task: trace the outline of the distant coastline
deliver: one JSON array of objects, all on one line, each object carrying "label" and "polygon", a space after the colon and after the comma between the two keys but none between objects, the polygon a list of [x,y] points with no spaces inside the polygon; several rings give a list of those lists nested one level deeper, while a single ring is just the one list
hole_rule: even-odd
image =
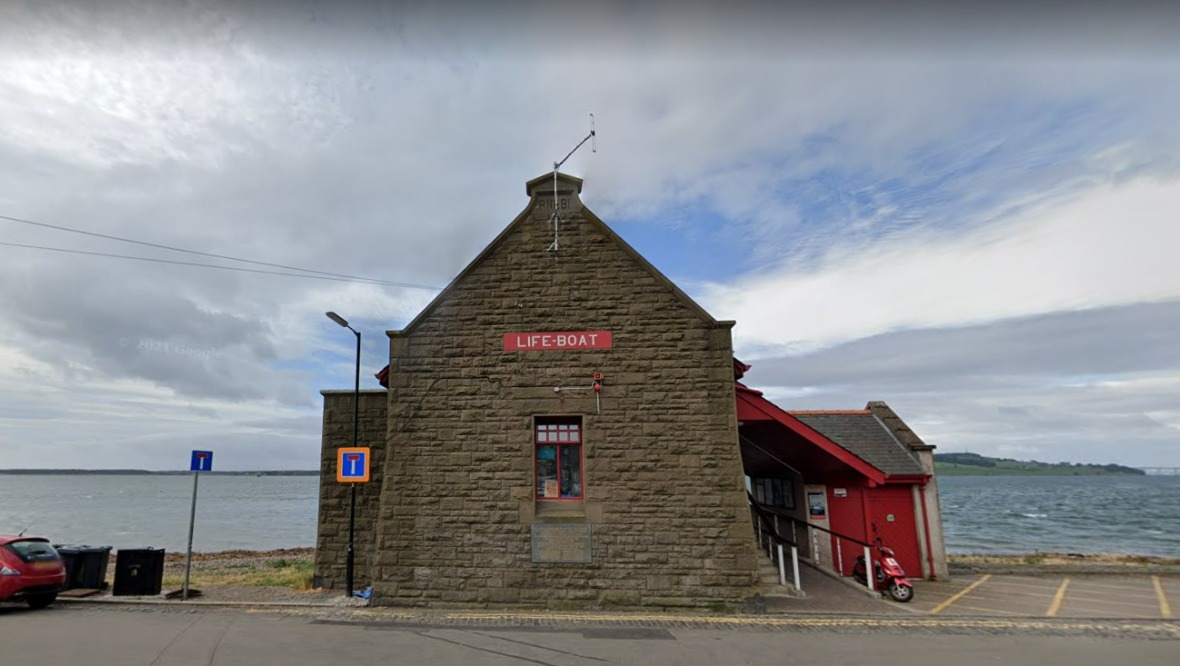
[{"label": "distant coastline", "polygon": [[[188,470],[169,470],[165,471],[134,469],[0,469],[0,474],[19,475],[187,475],[192,473]],[[259,470],[257,471],[209,471],[202,474],[218,476],[317,476],[321,473],[317,470]]]},{"label": "distant coastline", "polygon": [[1004,458],[993,458],[973,453],[935,453],[935,470],[937,474],[945,476],[1094,476],[1117,475],[1146,475],[1144,470],[1115,464],[1047,463],[1036,461],[1021,461]]}]

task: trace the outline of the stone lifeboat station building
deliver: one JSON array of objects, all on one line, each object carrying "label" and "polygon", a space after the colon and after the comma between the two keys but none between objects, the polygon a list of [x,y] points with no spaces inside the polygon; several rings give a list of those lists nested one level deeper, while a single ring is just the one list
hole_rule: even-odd
[{"label": "stone lifeboat station building", "polygon": [[[882,402],[861,409],[825,412],[786,412],[740,381],[748,367],[732,356],[732,321],[718,321],[681,291],[580,202],[581,179],[552,172],[527,183],[528,205],[404,330],[390,331],[389,365],[376,375],[384,388],[360,392],[359,445],[371,448],[371,480],[356,487],[354,587],[372,586],[372,603],[386,605],[534,605],[555,608],[650,607],[756,608],[760,595],[794,594],[790,549],[805,565],[849,577],[854,559],[877,537],[893,549],[910,577],[947,577],[932,450]],[[345,583],[350,488],[336,480],[337,448],[352,446],[353,390],[325,391],[315,584],[341,590]],[[777,568],[779,545],[785,546],[785,587]]]}]

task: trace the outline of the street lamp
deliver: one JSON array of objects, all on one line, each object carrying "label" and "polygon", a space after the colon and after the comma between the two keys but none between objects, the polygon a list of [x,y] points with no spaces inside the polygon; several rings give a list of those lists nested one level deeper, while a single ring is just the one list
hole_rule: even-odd
[{"label": "street lamp", "polygon": [[[353,437],[353,447],[359,447],[359,381],[361,357],[361,333],[351,327],[346,320],[334,312],[330,311],[325,313],[328,318],[339,325],[352,331],[356,337],[356,355],[354,393]],[[356,483],[350,483],[350,500],[348,538],[346,561],[346,596],[351,597],[353,592],[355,555],[354,550],[355,509],[356,501]]]}]

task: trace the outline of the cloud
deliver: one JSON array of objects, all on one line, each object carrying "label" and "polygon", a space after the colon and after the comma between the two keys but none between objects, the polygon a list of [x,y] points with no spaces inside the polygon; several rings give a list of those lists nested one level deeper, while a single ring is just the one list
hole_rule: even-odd
[{"label": "cloud", "polygon": [[[585,201],[609,223],[640,231],[645,254],[716,314],[735,318],[741,354],[825,349],[896,331],[980,325],[1055,312],[1176,298],[1174,273],[1163,272],[1180,155],[1180,95],[1165,84],[1175,77],[1177,50],[1164,20],[987,12],[978,16],[897,7],[824,12],[759,5],[597,3],[575,13],[544,2],[406,7],[381,3],[211,3],[0,3],[0,214],[268,262],[441,288],[526,205],[522,183],[546,171],[583,137],[595,112],[598,153],[582,148],[563,168],[586,179]],[[45,442],[57,442],[89,466],[125,466],[143,456],[162,466],[213,439],[241,442],[239,461],[316,461],[318,429],[294,436],[318,415],[319,389],[351,386],[354,339],[322,316],[337,310],[364,333],[363,382],[387,361],[386,329],[402,327],[435,295],[429,290],[265,276],[0,247],[0,394],[18,415],[0,417],[6,466],[35,465]],[[2,241],[235,265],[0,221]],[[790,386],[800,396],[837,397],[841,381],[821,355],[794,358],[815,371],[816,386]],[[1147,413],[1144,428],[1177,420],[1167,406],[1132,406],[1107,387],[1094,402]],[[938,359],[915,355],[896,375],[933,382],[946,375]],[[1147,382],[1143,369],[1118,381]]]},{"label": "cloud", "polygon": [[190,450],[211,448],[224,452],[222,469],[298,468],[315,469],[319,459],[319,430],[306,430],[307,419],[319,419],[317,407],[288,406],[269,400],[241,401],[230,397],[188,398],[141,380],[110,379],[81,366],[61,367],[32,358],[8,347],[0,346],[0,391],[5,396],[6,414],[21,414],[20,418],[5,417],[3,435],[4,467],[83,468],[132,467],[146,469],[185,469]]},{"label": "cloud", "polygon": [[1180,300],[1036,315],[959,327],[911,329],[879,334],[796,356],[759,358],[751,375],[765,385],[792,387],[872,386],[874,390],[939,392],[997,388],[1015,383],[1053,388],[1091,380],[1118,381],[1128,376],[1180,370],[1180,349],[1170,333],[1180,325]]},{"label": "cloud", "polygon": [[795,356],[743,360],[753,363],[747,382],[766,391],[767,396],[790,409],[862,407],[867,401],[883,399],[896,409],[927,442],[947,451],[969,450],[991,455],[1059,461],[1112,462],[1148,465],[1168,460],[1180,434],[1173,396],[1180,387],[1180,351],[1171,332],[1180,327],[1180,299],[1009,319],[970,326],[892,331]]},{"label": "cloud", "polygon": [[1001,223],[948,232],[923,230],[859,247],[857,237],[835,240],[816,268],[801,269],[788,265],[726,285],[711,285],[701,297],[707,308],[725,318],[741,319],[735,334],[740,346],[755,350],[809,350],[891,330],[963,325],[1063,310],[1075,310],[1180,297],[1180,275],[1170,249],[1180,242],[1180,230],[1172,222],[1180,212],[1180,181],[1142,180],[1119,186],[1102,186],[1072,201],[1041,206]]}]

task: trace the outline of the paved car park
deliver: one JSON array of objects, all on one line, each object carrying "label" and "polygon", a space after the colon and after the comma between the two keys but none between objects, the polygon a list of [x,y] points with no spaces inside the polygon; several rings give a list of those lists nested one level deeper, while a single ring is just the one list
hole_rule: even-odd
[{"label": "paved car park", "polygon": [[69,603],[34,612],[22,606],[0,612],[3,664],[84,664],[88,666],[229,666],[241,664],[295,666],[334,664],[526,665],[557,666],[636,664],[643,666],[788,663],[981,666],[999,663],[1103,666],[1121,662],[1141,666],[1174,666],[1180,637],[1172,623],[1155,620],[1117,623],[1105,620],[1032,623],[991,618],[818,616],[719,618],[657,614],[637,618],[628,614],[521,613],[456,612],[421,614],[396,609],[336,611],[321,607],[298,612],[256,609]]},{"label": "paved car park", "polygon": [[909,604],[917,611],[932,615],[975,615],[1021,617],[1162,619],[1176,618],[1175,604],[1180,604],[1180,578],[1171,576],[1074,574],[1048,575],[962,574],[947,582],[918,581],[915,599]]},{"label": "paved car park", "polygon": [[[725,624],[781,620],[793,622],[806,617],[834,619],[838,616],[864,620],[872,619],[909,622],[976,618],[990,621],[1045,620],[1107,620],[1161,623],[1180,632],[1180,574],[1070,572],[1066,573],[956,572],[950,581],[915,580],[915,598],[907,604],[872,596],[849,578],[838,578],[805,565],[801,570],[804,599],[776,595],[767,599],[763,610],[769,615],[754,614],[723,618]],[[156,606],[175,609],[228,607],[288,610],[300,607],[384,615],[397,609],[386,607],[367,607],[362,600],[320,595],[284,596],[281,602],[265,597],[264,588],[229,588],[240,594],[222,595],[222,588],[213,587],[191,602],[156,597],[114,597],[102,595],[78,599],[60,599],[59,604]],[[504,609],[496,618],[552,618],[560,615],[537,609]]]}]

